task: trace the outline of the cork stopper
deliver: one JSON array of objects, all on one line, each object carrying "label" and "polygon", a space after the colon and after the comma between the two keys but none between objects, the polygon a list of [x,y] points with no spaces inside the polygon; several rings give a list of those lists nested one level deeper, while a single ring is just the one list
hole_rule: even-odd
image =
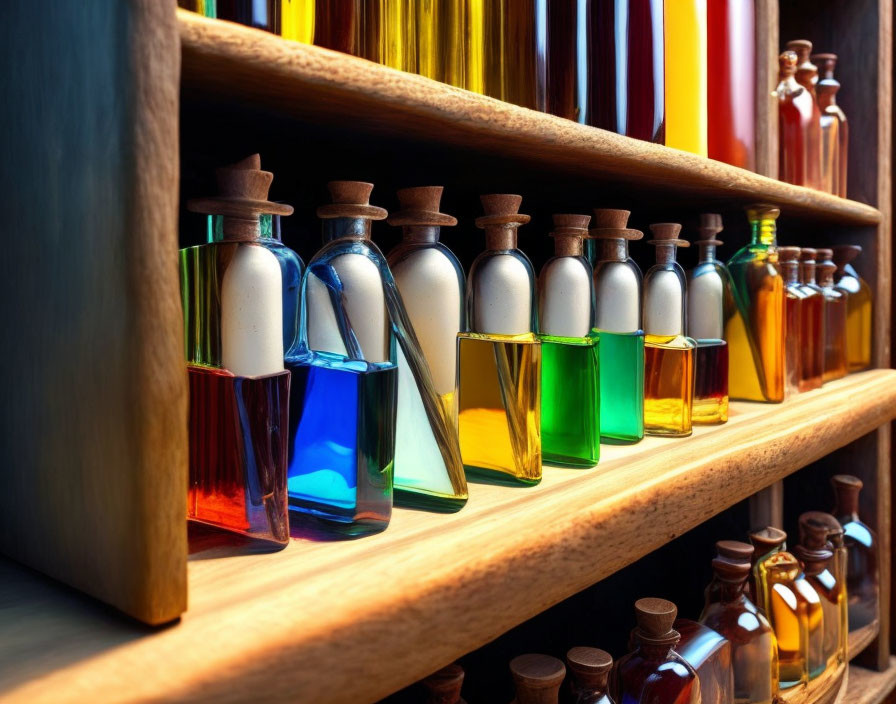
[{"label": "cork stopper", "polygon": [[817,511],[812,511],[801,514],[798,521],[801,544],[812,549],[826,546],[829,541],[830,536],[838,532],[842,534],[843,530],[836,518],[830,514]]},{"label": "cork stopper", "polygon": [[677,615],[677,608],[675,604],[667,600],[656,598],[642,598],[635,602],[635,610],[637,625],[635,633],[638,640],[649,644],[653,643],[660,644],[677,642],[680,636],[672,627]]},{"label": "cork stopper", "polygon": [[784,80],[793,76],[796,74],[798,59],[797,54],[792,51],[784,51],[779,56],[779,80]]},{"label": "cork stopper", "polygon": [[215,173],[218,192],[216,196],[192,199],[186,203],[189,211],[230,217],[252,219],[261,214],[291,215],[294,207],[283,203],[276,203],[268,200],[268,193],[273,180],[273,173],[261,170],[260,154],[254,154],[238,162],[218,169]]},{"label": "cork stopper", "polygon": [[813,248],[804,247],[800,249],[800,262],[815,262],[817,254],[817,250]]},{"label": "cork stopper", "polygon": [[757,558],[767,554],[772,551],[783,546],[786,541],[787,535],[783,530],[769,526],[763,529],[750,533],[749,538],[755,549],[755,555]]},{"label": "cork stopper", "polygon": [[317,216],[322,219],[347,218],[375,220],[382,220],[386,218],[388,213],[385,209],[369,205],[369,199],[374,185],[369,183],[353,181],[332,181],[327,184],[332,203],[319,206],[317,210]]},{"label": "cork stopper", "polygon": [[812,63],[810,56],[813,45],[811,41],[803,39],[789,41],[786,46],[787,49],[795,52],[798,58],[797,73],[798,81],[802,84],[807,84],[811,85],[816,83],[818,79],[818,67]]},{"label": "cork stopper", "polygon": [[726,559],[738,561],[745,561],[749,563],[755,551],[754,545],[740,541],[722,540],[716,542],[716,547],[718,556]]},{"label": "cork stopper", "polygon": [[751,560],[755,550],[752,545],[738,541],[720,541],[716,543],[718,555],[713,559],[712,564],[715,575],[722,581],[735,584],[745,581],[751,572]]},{"label": "cork stopper", "polygon": [[428,693],[427,704],[463,704],[461,693],[464,677],[464,671],[460,665],[454,663],[434,673],[423,680],[423,684]]},{"label": "cork stopper", "polygon": [[530,216],[518,213],[523,197],[513,194],[490,194],[479,197],[485,214],[475,220],[476,226],[483,229],[493,225],[519,226],[530,222]]},{"label": "cork stopper", "polygon": [[604,650],[588,647],[574,647],[568,651],[566,658],[567,667],[579,689],[594,690],[606,690],[609,672],[613,663],[612,656]]},{"label": "cork stopper", "polygon": [[457,224],[457,220],[452,216],[440,212],[440,204],[443,191],[443,186],[429,186],[407,188],[398,190],[397,195],[400,205],[400,210],[391,214],[387,219],[388,224],[395,226],[453,226]]},{"label": "cork stopper", "polygon": [[689,247],[690,243],[686,240],[680,239],[679,236],[681,229],[681,225],[676,223],[656,223],[649,226],[654,239],[648,240],[648,244],[655,245],[665,245],[669,244],[681,247]]},{"label": "cork stopper", "polygon": [[594,209],[591,221],[592,228],[588,231],[588,237],[598,239],[614,239],[637,240],[643,238],[643,232],[627,227],[630,211],[614,209]]},{"label": "cork stopper", "polygon": [[832,262],[833,250],[829,248],[822,248],[816,250],[816,260],[823,262]]},{"label": "cork stopper", "polygon": [[700,223],[698,227],[700,238],[695,243],[699,245],[708,245],[719,246],[724,243],[715,237],[719,232],[723,231],[722,215],[717,213],[704,213],[700,215]]},{"label": "cork stopper", "polygon": [[583,252],[583,239],[587,234],[588,224],[591,218],[587,215],[565,214],[554,214],[553,219],[554,229],[549,235],[554,238],[555,256],[580,256]]},{"label": "cork stopper", "polygon": [[801,248],[793,246],[785,246],[783,247],[778,247],[778,257],[780,262],[785,263],[791,262],[796,263],[800,262],[801,252]]},{"label": "cork stopper", "polygon": [[811,576],[823,572],[826,567],[833,556],[833,551],[824,546],[828,541],[824,537],[824,542],[821,547],[810,547],[803,545],[797,545],[794,549],[794,555],[802,565],[807,575]]},{"label": "cork stopper", "polygon": [[758,204],[753,204],[745,207],[749,222],[757,222],[763,220],[777,220],[780,214],[780,209],[776,206],[769,204],[762,203]]},{"label": "cork stopper", "polygon": [[819,74],[823,80],[834,81],[834,72],[838,58],[837,54],[831,53],[817,53],[811,55],[811,61],[818,66]]},{"label": "cork stopper", "polygon": [[550,656],[538,654],[526,654],[514,658],[509,665],[515,683],[517,704],[557,704],[559,689],[565,677],[566,669],[562,661]]},{"label": "cork stopper", "polygon": [[832,477],[831,482],[834,490],[836,501],[836,505],[833,512],[835,516],[839,516],[854,515],[858,513],[859,493],[863,486],[863,482],[859,478],[852,475],[840,474]]},{"label": "cork stopper", "polygon": [[858,245],[839,245],[832,248],[833,255],[832,256],[834,263],[842,270],[846,264],[850,263],[857,258],[862,251],[862,247]]}]

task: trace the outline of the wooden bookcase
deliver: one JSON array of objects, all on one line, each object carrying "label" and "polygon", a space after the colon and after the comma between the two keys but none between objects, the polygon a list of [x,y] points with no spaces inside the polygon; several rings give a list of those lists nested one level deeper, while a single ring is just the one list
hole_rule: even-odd
[{"label": "wooden bookcase", "polygon": [[[805,502],[828,501],[824,479],[839,470],[858,474],[866,482],[863,510],[882,544],[880,624],[851,637],[852,665],[789,697],[788,702],[882,702],[896,681],[890,646],[890,422],[896,415],[896,371],[890,370],[891,234],[890,166],[892,7],[888,0],[796,2],[757,1],[759,174],[533,112],[341,54],[176,10],[172,1],[109,2],[71,30],[95,35],[94,46],[128,47],[111,90],[123,96],[111,130],[89,110],[99,95],[84,91],[70,105],[54,92],[55,108],[84,112],[97,133],[62,133],[75,155],[82,139],[106,139],[126,148],[118,166],[121,217],[105,225],[111,254],[98,269],[58,247],[59,264],[89,278],[127,262],[126,275],[108,284],[125,302],[114,318],[136,333],[131,342],[155,361],[127,384],[126,368],[112,365],[112,390],[126,389],[145,402],[136,417],[106,417],[96,405],[82,411],[88,427],[141,440],[116,456],[114,443],[75,446],[70,457],[84,473],[40,513],[24,499],[56,478],[68,435],[55,427],[10,438],[11,491],[0,497],[0,548],[17,562],[0,559],[0,696],[15,701],[77,701],[106,691],[112,699],[377,701],[459,657],[507,643],[521,628],[572,610],[595,589],[619,611],[628,610],[635,594],[618,586],[646,560],[669,561],[684,548],[694,561],[706,558],[714,532],[764,519],[786,527]],[[762,200],[781,206],[780,237],[783,244],[857,242],[866,249],[858,265],[875,291],[874,368],[777,405],[733,403],[730,422],[679,441],[649,438],[632,447],[605,446],[596,470],[548,469],[540,486],[524,491],[473,483],[469,505],[451,516],[398,509],[388,531],[359,541],[334,541],[301,524],[284,552],[260,553],[205,529],[191,530],[188,563],[182,512],[159,512],[162,494],[183,498],[186,449],[183,427],[186,378],[174,360],[181,322],[176,305],[176,200],[211,192],[211,169],[255,151],[276,175],[271,197],[295,204],[297,214],[284,222],[284,238],[308,260],[319,240],[313,212],[331,178],[371,180],[374,204],[394,207],[396,187],[435,183],[446,185],[444,209],[458,216],[462,225],[443,237],[467,265],[482,244],[473,222],[480,192],[521,192],[533,222],[521,231],[522,246],[539,263],[547,255],[550,214],[601,207],[629,207],[635,228],[660,220],[693,224],[699,211],[722,212],[727,253],[747,241],[743,205]],[[779,41],[799,35],[840,54],[841,104],[851,120],[850,201],[776,181],[774,83]],[[27,568],[47,573],[148,623],[167,621],[182,611],[185,579],[190,609],[167,627],[147,628]],[[110,516],[108,528],[144,547],[135,560],[127,539],[86,560],[101,531],[95,516]],[[72,352],[96,365],[98,341],[84,336],[95,316],[85,304]],[[63,289],[39,301],[42,332],[64,323]],[[79,385],[55,387],[53,420],[78,408]],[[41,20],[37,9],[21,0],[5,28],[14,32]],[[198,241],[203,223],[180,209],[180,245]],[[61,205],[46,205],[54,229],[36,242],[49,247],[63,235]],[[111,182],[107,174],[81,168],[78,180],[99,190]],[[2,109],[23,124],[41,112],[14,103]],[[384,225],[373,236],[385,250],[397,237]],[[68,522],[94,516],[92,531],[79,535]],[[94,223],[83,218],[66,235],[84,238]],[[43,185],[36,166],[26,174],[33,194]],[[49,37],[38,53],[59,61]],[[125,483],[96,491],[110,475]],[[34,453],[39,442],[56,454]]]}]

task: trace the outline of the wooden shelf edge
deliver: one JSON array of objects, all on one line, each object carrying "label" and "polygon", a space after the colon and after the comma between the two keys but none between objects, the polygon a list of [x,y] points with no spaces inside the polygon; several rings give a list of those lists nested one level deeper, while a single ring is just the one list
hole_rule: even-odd
[{"label": "wooden shelf edge", "polygon": [[870,645],[877,639],[880,631],[879,622],[875,620],[874,622],[862,628],[850,632],[848,639],[848,654],[850,661],[859,655]]},{"label": "wooden shelf edge", "polygon": [[815,679],[811,681],[805,687],[796,687],[783,691],[778,698],[779,704],[832,704],[844,702],[843,697],[847,689],[849,668],[846,664],[841,664],[835,670],[825,672]]},{"label": "wooden shelf edge", "polygon": [[630,138],[527,109],[327,49],[286,40],[263,31],[178,10],[182,49],[182,79],[186,91],[225,96],[293,116],[380,134],[416,138],[557,167],[575,174],[602,178],[746,204],[758,201],[770,201],[790,214],[849,225],[874,225],[882,221],[881,212],[872,206],[782,182],[700,156]]},{"label": "wooden shelf edge", "polygon": [[[39,654],[26,663],[12,661],[0,671],[0,691],[7,689],[12,700],[34,700],[62,690],[86,695],[95,681],[140,697],[185,700],[235,697],[264,691],[268,696],[327,702],[374,701],[409,684],[630,563],[760,489],[891,420],[896,414],[896,370],[873,370],[851,376],[779,405],[733,403],[728,425],[699,428],[690,439],[647,438],[636,446],[603,446],[601,463],[590,471],[548,468],[540,486],[520,489],[472,484],[469,506],[451,516],[396,509],[390,529],[379,535],[352,541],[294,540],[282,553],[245,555],[227,546],[194,546],[189,569],[190,608],[178,626],[149,634],[134,634],[133,626],[102,619],[95,625],[84,613],[56,607],[53,598],[29,598],[36,587],[0,577],[0,601],[13,605],[0,623],[0,642],[9,639],[12,653]],[[90,624],[90,650],[81,637],[85,622]],[[78,632],[78,638],[59,638],[59,632]]]},{"label": "wooden shelf edge", "polygon": [[843,702],[845,704],[881,704],[896,690],[896,657],[890,656],[888,667],[882,671],[876,671],[850,664],[849,671],[849,682]]}]

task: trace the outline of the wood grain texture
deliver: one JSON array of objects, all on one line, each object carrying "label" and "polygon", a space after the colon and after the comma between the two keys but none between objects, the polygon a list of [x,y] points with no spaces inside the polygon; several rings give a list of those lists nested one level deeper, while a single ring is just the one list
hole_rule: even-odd
[{"label": "wood grain texture", "polygon": [[150,624],[174,620],[186,608],[186,389],[176,262],[177,234],[179,51],[173,0],[103,0],[84,6],[57,6],[51,11],[38,2],[4,3],[0,31],[5,70],[0,145],[4,158],[0,172],[3,231],[8,234],[2,259],[0,312],[6,324],[0,420],[4,435],[0,453],[5,488],[0,494],[0,552],[68,583]]},{"label": "wood grain texture", "polygon": [[894,688],[896,688],[896,657],[891,657],[887,667],[881,672],[853,665],[850,666],[848,683],[845,700],[846,704],[891,704],[894,700]]},{"label": "wood grain texture", "polygon": [[0,623],[0,694],[10,701],[75,701],[88,695],[95,683],[132,697],[204,701],[244,701],[373,702],[443,666],[538,613],[607,576],[744,498],[879,426],[896,415],[896,370],[877,370],[854,375],[779,405],[734,403],[726,426],[698,428],[692,437],[679,440],[648,438],[634,446],[603,446],[600,466],[591,470],[548,468],[541,485],[526,489],[471,484],[469,505],[453,516],[396,509],[391,527],[382,534],[355,541],[324,540],[301,526],[285,552],[255,555],[209,541],[194,544],[189,570],[191,606],[179,625],[151,634],[139,633],[104,614],[95,614],[69,594],[52,594],[49,585],[0,562],[0,603],[9,604]]},{"label": "wood grain texture", "polygon": [[775,91],[778,82],[779,26],[779,0],[755,0],[756,56],[756,172],[773,179],[777,179],[779,162],[778,145],[778,103]]},{"label": "wood grain texture", "polygon": [[550,163],[552,167],[566,169],[570,176],[607,178],[645,188],[651,185],[689,196],[743,204],[760,200],[772,202],[799,216],[841,224],[877,224],[881,215],[872,207],[781,182],[699,156],[632,139],[529,110],[318,47],[286,41],[271,34],[181,11],[178,15],[183,48],[183,89],[191,95],[221,96],[276,113],[376,134],[399,135],[477,150],[535,166]]}]

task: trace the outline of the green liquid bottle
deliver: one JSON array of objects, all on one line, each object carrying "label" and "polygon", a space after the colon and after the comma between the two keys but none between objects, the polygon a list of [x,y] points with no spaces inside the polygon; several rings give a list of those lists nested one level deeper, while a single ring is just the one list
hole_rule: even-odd
[{"label": "green liquid bottle", "polygon": [[539,279],[539,338],[542,342],[542,387],[541,392],[542,452],[545,461],[564,466],[593,467],[599,459],[600,421],[598,338],[592,331],[593,309],[593,287],[591,267],[583,255],[583,240],[591,217],[578,215],[554,215],[554,224],[555,256],[544,265]]},{"label": "green liquid bottle", "polygon": [[600,394],[600,433],[603,441],[614,443],[632,443],[641,440],[644,434],[644,334],[641,328],[642,274],[636,263],[628,255],[628,241],[643,238],[643,232],[626,228],[630,211],[621,210],[595,209],[589,237],[599,241],[593,277],[595,296],[594,328],[599,338]]}]

